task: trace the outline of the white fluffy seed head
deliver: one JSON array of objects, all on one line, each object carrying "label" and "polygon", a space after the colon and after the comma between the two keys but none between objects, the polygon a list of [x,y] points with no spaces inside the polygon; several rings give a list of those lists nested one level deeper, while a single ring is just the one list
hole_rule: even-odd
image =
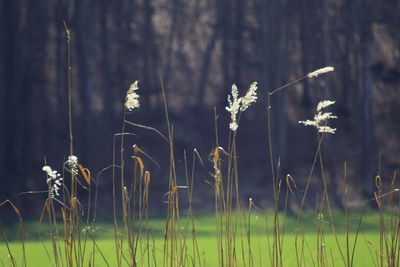
[{"label": "white fluffy seed head", "polygon": [[60,175],[56,172],[58,171],[52,170],[52,168],[51,167],[46,165],[47,166],[43,166],[42,170],[46,173],[48,177],[47,181],[48,181],[52,179],[55,179]]},{"label": "white fluffy seed head", "polygon": [[338,116],[334,116],[331,112],[321,112],[320,110],[325,108],[335,103],[335,101],[325,100],[318,103],[317,107],[317,111],[318,113],[314,116],[314,120],[299,121],[299,123],[308,126],[313,126],[317,128],[318,132],[323,133],[329,133],[334,134],[336,130],[336,128],[332,128],[324,124],[330,119],[336,119],[337,117]]},{"label": "white fluffy seed head", "polygon": [[299,123],[304,125],[307,126],[313,126],[317,127],[317,125],[316,121],[307,120],[305,121],[299,121]]},{"label": "white fluffy seed head", "polygon": [[242,104],[240,108],[240,111],[244,111],[253,103],[257,101],[257,82],[253,82],[250,86],[247,92],[243,98],[242,100]]},{"label": "white fluffy seed head", "polygon": [[335,119],[338,117],[331,114],[333,113],[329,112],[323,113],[319,112],[316,116],[315,114],[314,121],[318,124],[316,125],[320,125],[326,121],[330,119]]},{"label": "white fluffy seed head", "polygon": [[321,68],[307,74],[307,77],[310,78],[315,78],[323,74],[334,71],[334,68],[330,66],[326,66],[328,67]]},{"label": "white fluffy seed head", "polygon": [[50,185],[51,187],[50,191],[50,195],[53,199],[55,196],[59,196],[59,192],[57,192],[61,189],[62,183],[63,178],[59,177],[61,176],[56,170],[52,170],[51,166],[45,165],[42,169],[47,175],[46,183]]},{"label": "white fluffy seed head", "polygon": [[127,92],[126,96],[125,107],[130,111],[131,111],[136,108],[139,108],[140,106],[139,100],[139,96],[135,91],[139,89],[138,86],[138,82],[140,81],[135,81],[134,84],[133,82]]},{"label": "white fluffy seed head", "polygon": [[320,126],[318,129],[319,132],[322,133],[328,133],[335,134],[336,128],[332,128],[328,126]]},{"label": "white fluffy seed head", "polygon": [[78,174],[78,157],[74,155],[70,155],[68,158],[68,160],[66,162],[67,165],[69,166],[71,173]]},{"label": "white fluffy seed head", "polygon": [[320,110],[325,108],[329,106],[334,104],[336,102],[334,101],[328,100],[324,100],[320,102],[319,102],[317,106],[317,111],[321,111]]},{"label": "white fluffy seed head", "polygon": [[226,109],[231,115],[231,121],[229,125],[229,127],[233,132],[237,131],[238,125],[237,119],[237,115],[239,111],[242,112],[246,110],[252,103],[256,102],[257,98],[257,82],[253,82],[249,87],[249,88],[244,97],[240,97],[238,96],[239,94],[237,86],[234,84],[232,85],[231,94],[232,95],[228,95],[228,105]]},{"label": "white fluffy seed head", "polygon": [[67,162],[70,164],[74,165],[78,164],[78,160],[77,156],[73,155],[70,155],[68,158]]},{"label": "white fluffy seed head", "polygon": [[52,170],[50,166],[46,165],[44,166],[43,166],[42,170],[48,174],[50,177],[50,175],[52,172]]},{"label": "white fluffy seed head", "polygon": [[[231,130],[235,132],[236,131],[238,127],[237,120],[237,114],[240,108],[241,102],[242,100],[243,99],[238,97],[238,89],[236,85],[234,84],[233,83],[231,91],[231,95],[228,95],[228,105],[226,108],[227,111],[230,112],[231,116],[231,122],[229,126]],[[232,100],[231,98],[232,95]]]}]

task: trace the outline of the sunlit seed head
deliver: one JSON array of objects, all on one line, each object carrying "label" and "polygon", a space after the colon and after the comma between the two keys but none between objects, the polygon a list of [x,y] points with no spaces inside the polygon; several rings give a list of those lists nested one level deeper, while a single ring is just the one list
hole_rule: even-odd
[{"label": "sunlit seed head", "polygon": [[51,186],[50,193],[50,195],[53,199],[55,196],[59,196],[59,190],[60,190],[62,186],[62,182],[63,178],[61,178],[59,173],[55,170],[51,170],[53,169],[49,166],[45,165],[42,169],[47,175],[46,183],[50,185],[48,186]]},{"label": "sunlit seed head", "polygon": [[68,158],[68,162],[75,165],[78,163],[78,159],[77,156],[73,155],[70,155]]},{"label": "sunlit seed head", "polygon": [[334,71],[334,68],[330,66],[326,66],[328,67],[321,68],[307,74],[307,77],[310,78],[315,78],[323,74]]},{"label": "sunlit seed head", "polygon": [[247,92],[243,98],[242,99],[242,104],[240,108],[240,111],[244,111],[253,103],[257,101],[257,82],[253,82],[250,86]]},{"label": "sunlit seed head", "polygon": [[230,129],[235,132],[238,128],[237,115],[239,111],[242,112],[246,110],[252,103],[256,102],[257,98],[257,82],[253,82],[249,87],[248,91],[246,93],[243,97],[239,97],[238,87],[234,84],[232,85],[231,94],[232,95],[228,95],[228,105],[226,109],[231,115],[231,121],[229,125]]},{"label": "sunlit seed head", "polygon": [[319,102],[317,106],[317,111],[321,111],[320,110],[325,108],[329,106],[334,104],[336,102],[334,101],[328,100],[324,100],[320,102]]},{"label": "sunlit seed head", "polygon": [[231,116],[231,122],[229,126],[230,129],[235,132],[236,131],[238,127],[237,120],[237,114],[240,108],[240,103],[241,105],[242,98],[238,98],[238,89],[236,85],[234,84],[233,83],[231,91],[231,95],[228,95],[228,105],[226,108],[227,111],[230,112]]},{"label": "sunlit seed head", "polygon": [[322,113],[320,110],[325,108],[335,103],[335,101],[325,100],[320,102],[319,103],[317,107],[317,111],[318,113],[314,116],[314,120],[299,121],[299,123],[308,126],[313,126],[317,128],[318,132],[323,133],[329,133],[334,134],[336,130],[336,128],[332,128],[324,124],[330,119],[335,119],[338,117],[329,112]]},{"label": "sunlit seed head", "polygon": [[52,168],[51,167],[46,165],[47,166],[43,166],[42,170],[46,173],[48,177],[47,181],[48,181],[52,179],[55,179],[60,175],[56,172],[58,171],[52,170]]},{"label": "sunlit seed head", "polygon": [[76,174],[78,174],[78,157],[74,155],[70,155],[68,158],[68,160],[66,162],[67,165],[69,166],[71,173]]},{"label": "sunlit seed head", "polygon": [[139,96],[135,91],[139,89],[138,86],[138,82],[140,81],[135,81],[130,87],[127,92],[126,96],[125,107],[130,111],[131,111],[136,108],[139,108],[140,106],[139,100]]},{"label": "sunlit seed head", "polygon": [[336,128],[332,128],[328,126],[320,126],[318,129],[319,132],[322,133],[329,133],[334,134],[336,132]]}]

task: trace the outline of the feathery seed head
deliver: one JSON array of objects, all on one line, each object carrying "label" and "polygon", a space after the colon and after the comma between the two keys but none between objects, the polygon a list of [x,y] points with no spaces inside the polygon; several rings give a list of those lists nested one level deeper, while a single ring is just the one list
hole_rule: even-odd
[{"label": "feathery seed head", "polygon": [[135,81],[134,84],[133,82],[127,92],[126,96],[125,107],[130,111],[131,111],[136,108],[139,108],[140,106],[139,100],[139,96],[135,91],[139,89],[138,86],[138,82],[140,81]]},{"label": "feathery seed head", "polygon": [[299,121],[299,123],[308,126],[313,126],[317,128],[320,133],[329,133],[334,134],[336,130],[336,128],[330,128],[329,126],[323,125],[330,119],[336,119],[337,117],[338,116],[334,116],[331,112],[326,112],[324,113],[320,111],[320,110],[325,108],[335,103],[335,101],[325,100],[318,103],[317,107],[317,111],[318,113],[314,116],[314,120]]},{"label": "feathery seed head", "polygon": [[334,134],[336,130],[336,128],[332,128],[328,126],[320,126],[318,129],[320,133],[329,133]]},{"label": "feathery seed head", "polygon": [[231,94],[232,95],[228,95],[228,105],[226,109],[231,115],[231,121],[229,127],[232,131],[236,131],[238,127],[237,117],[237,113],[240,111],[241,112],[245,111],[252,103],[256,102],[257,98],[257,82],[253,82],[250,86],[244,97],[238,97],[238,89],[236,85],[234,84],[232,85]]},{"label": "feathery seed head", "polygon": [[48,165],[45,166],[44,165],[42,169],[45,173],[46,171],[47,176],[49,176],[51,178],[56,178],[56,173],[53,173],[53,171],[50,166],[46,166]]},{"label": "feathery seed head", "polygon": [[236,131],[238,127],[237,121],[236,116],[237,118],[237,114],[240,108],[240,103],[241,105],[242,98],[238,98],[238,89],[236,85],[234,84],[233,83],[231,93],[232,97],[232,101],[230,95],[228,95],[228,104],[229,104],[226,108],[227,111],[230,112],[231,116],[231,122],[229,126],[232,131]]},{"label": "feathery seed head", "polygon": [[257,82],[253,82],[250,86],[247,92],[243,98],[242,100],[242,104],[240,108],[240,111],[245,111],[252,103],[256,102],[257,98]]},{"label": "feathery seed head", "polygon": [[307,120],[305,121],[299,121],[299,123],[304,125],[307,126],[313,126],[317,127],[317,125],[316,121]]},{"label": "feathery seed head", "polygon": [[69,166],[71,173],[78,174],[78,166],[77,168],[78,161],[78,157],[74,155],[70,155],[68,158],[68,160],[66,162],[67,165]]},{"label": "feathery seed head", "polygon": [[59,196],[59,191],[62,185],[62,182],[60,182],[64,179],[60,177],[61,175],[55,170],[51,170],[53,169],[49,166],[45,165],[42,169],[47,175],[46,183],[50,185],[51,187],[50,191],[50,195],[53,199],[55,194],[56,195]]},{"label": "feathery seed head", "polygon": [[325,100],[320,102],[319,102],[317,106],[317,111],[321,111],[320,110],[325,108],[329,106],[334,104],[335,102],[336,101]]},{"label": "feathery seed head", "polygon": [[325,73],[334,71],[334,67],[328,66],[327,67],[321,68],[307,74],[307,77],[310,78],[315,78]]},{"label": "feathery seed head", "polygon": [[323,113],[319,112],[317,113],[319,114],[315,115],[314,120],[317,124],[318,125],[319,125],[324,122],[328,120],[329,119],[335,119],[338,117],[331,114],[333,113],[329,112]]},{"label": "feathery seed head", "polygon": [[77,156],[73,155],[71,155],[68,157],[68,161],[66,162],[76,165],[78,162],[78,160]]}]

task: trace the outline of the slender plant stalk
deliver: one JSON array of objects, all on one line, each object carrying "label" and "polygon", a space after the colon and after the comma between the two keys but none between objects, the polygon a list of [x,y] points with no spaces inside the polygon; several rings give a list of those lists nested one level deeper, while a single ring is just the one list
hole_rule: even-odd
[{"label": "slender plant stalk", "polygon": [[[338,249],[344,265],[346,264],[346,261],[342,250],[339,242],[337,233],[336,232],[336,227],[333,218],[333,214],[331,204],[329,199],[327,183],[324,170],[323,162],[322,158],[321,149],[319,149],[319,160],[324,190],[323,197],[322,199],[325,199],[327,205],[328,211],[330,218],[330,222],[333,234],[335,238],[336,244]],[[319,139],[323,140],[322,139],[322,134],[320,135],[319,133],[318,138]]]}]

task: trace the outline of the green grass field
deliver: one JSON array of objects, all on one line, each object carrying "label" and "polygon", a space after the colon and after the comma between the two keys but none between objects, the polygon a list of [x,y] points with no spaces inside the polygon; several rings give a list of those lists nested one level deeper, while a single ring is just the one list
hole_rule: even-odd
[{"label": "green grass field", "polygon": [[[313,214],[304,214],[301,224],[298,237],[298,244],[303,247],[303,260],[304,266],[319,266],[318,252],[323,252],[324,261],[330,266],[344,266],[329,224],[323,221],[318,221]],[[248,266],[250,261],[256,266],[270,266],[272,239],[272,231],[266,228],[272,223],[273,214],[251,214],[251,235],[250,239],[251,249],[250,254],[245,226],[238,226],[236,232],[236,254],[238,266]],[[183,217],[180,222],[180,241],[176,242],[177,250],[187,248],[187,262],[196,261],[195,266],[218,266],[218,259],[215,220],[214,215],[203,215],[195,218],[196,241],[200,257],[192,260],[189,255],[193,255],[193,242],[190,224],[189,231],[185,232],[187,219]],[[378,255],[380,241],[379,222],[380,218],[378,213],[367,213],[363,218],[354,254],[354,266],[374,266]],[[46,225],[41,226],[36,222],[25,222],[27,240],[25,244],[26,257],[28,266],[54,266],[54,258],[51,248],[51,242],[46,239]],[[171,260],[171,258],[163,256],[165,219],[151,219],[148,224],[150,236],[148,249],[146,249],[146,236],[142,233],[138,253],[137,262],[139,266],[162,266],[165,259]],[[112,223],[98,223],[95,230],[97,247],[93,248],[93,243],[91,237],[85,242],[85,235],[81,236],[80,246],[86,245],[85,254],[86,260],[91,253],[96,253],[94,266],[115,266],[116,257]],[[284,266],[296,266],[295,233],[296,216],[287,216],[285,226],[282,249],[283,260]],[[22,244],[17,238],[19,234],[18,224],[13,224],[4,228],[11,240],[9,240],[9,247],[17,265],[22,267]],[[343,215],[338,213],[335,218],[340,246],[346,255],[346,236]],[[350,258],[355,237],[355,233],[361,213],[353,213],[349,219],[349,233]],[[0,265],[5,266],[12,266],[7,247],[4,242],[0,246]],[[323,246],[318,245],[317,236],[323,239]],[[318,224],[323,234],[317,235]],[[41,241],[36,231],[41,231]],[[87,260],[83,266],[88,266]],[[65,241],[60,240],[61,244]],[[180,259],[172,258],[177,261]]]}]

